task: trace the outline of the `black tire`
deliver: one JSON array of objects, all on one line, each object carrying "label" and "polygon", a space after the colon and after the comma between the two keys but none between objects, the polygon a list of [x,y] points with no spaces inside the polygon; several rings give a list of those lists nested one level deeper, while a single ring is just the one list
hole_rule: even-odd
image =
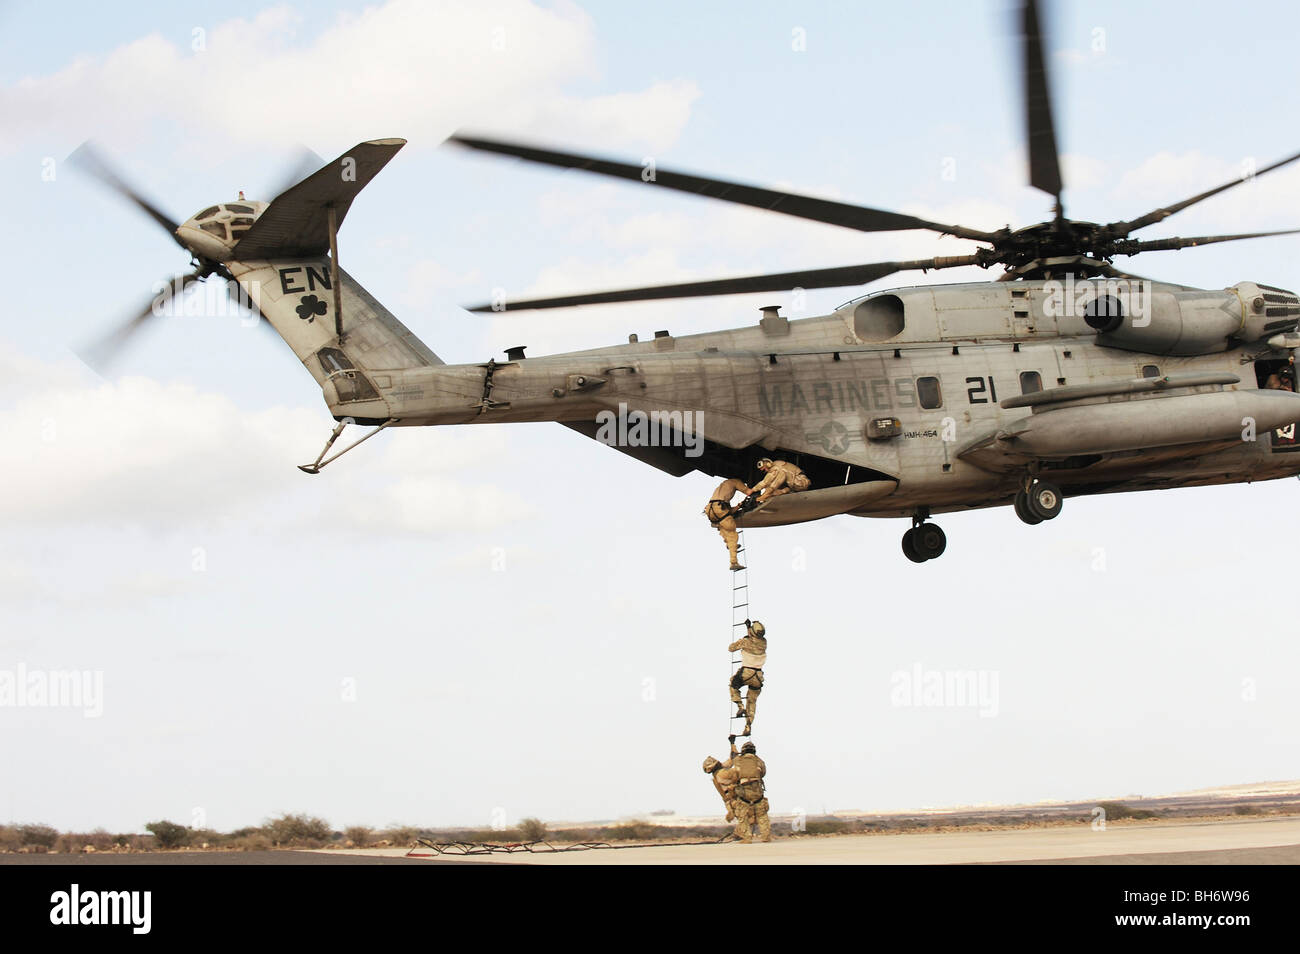
[{"label": "black tire", "polygon": [[1055,518],[1060,513],[1063,506],[1063,497],[1059,488],[1053,484],[1042,481],[1033,483],[1026,498],[1028,511],[1042,520],[1049,520]]},{"label": "black tire", "polygon": [[1036,525],[1042,522],[1042,518],[1034,514],[1030,511],[1027,499],[1024,491],[1019,491],[1016,495],[1013,506],[1016,514],[1020,520],[1029,525]]},{"label": "black tire", "polygon": [[911,562],[918,563],[925,562],[925,557],[921,556],[914,547],[915,533],[915,527],[905,532],[902,539],[902,548],[905,555]]},{"label": "black tire", "polygon": [[943,554],[946,548],[946,536],[938,524],[924,523],[912,531],[912,546],[923,560],[934,560]]}]

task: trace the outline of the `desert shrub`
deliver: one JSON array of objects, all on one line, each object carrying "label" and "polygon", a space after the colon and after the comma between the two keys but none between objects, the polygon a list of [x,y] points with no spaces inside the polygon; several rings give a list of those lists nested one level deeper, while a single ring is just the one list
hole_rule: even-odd
[{"label": "desert shrub", "polygon": [[832,818],[816,818],[807,820],[806,825],[806,833],[815,835],[826,834],[836,834],[845,832],[849,827],[847,823],[841,820]]},{"label": "desert shrub", "polygon": [[332,831],[328,823],[322,819],[301,814],[286,814],[265,823],[264,832],[276,846],[317,847],[329,840]]},{"label": "desert shrub", "polygon": [[147,823],[144,828],[155,836],[158,846],[164,849],[170,849],[184,846],[189,840],[190,831],[187,827],[166,820]]},{"label": "desert shrub", "polygon": [[49,825],[19,825],[17,830],[22,846],[43,848],[49,850],[55,847],[59,834],[57,830]]},{"label": "desert shrub", "polygon": [[520,840],[527,842],[535,842],[544,840],[548,833],[548,828],[542,821],[536,818],[529,817],[522,820],[519,825]]},{"label": "desert shrub", "polygon": [[409,846],[417,837],[419,833],[415,828],[408,826],[394,826],[381,832],[376,833],[374,837],[379,840],[387,840],[392,846],[403,847]]},{"label": "desert shrub", "polygon": [[369,827],[361,826],[350,826],[345,828],[343,834],[346,840],[351,842],[357,847],[364,847],[371,843],[372,835],[372,831]]}]

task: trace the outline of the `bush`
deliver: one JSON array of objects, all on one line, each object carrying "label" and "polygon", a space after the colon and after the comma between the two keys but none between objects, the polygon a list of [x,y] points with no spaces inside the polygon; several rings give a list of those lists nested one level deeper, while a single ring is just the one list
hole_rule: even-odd
[{"label": "bush", "polygon": [[345,828],[343,833],[346,840],[352,842],[355,847],[365,847],[370,844],[373,834],[371,828],[364,826],[350,826]]},{"label": "bush", "polygon": [[0,851],[16,851],[23,843],[21,835],[18,829],[14,826],[0,825]]},{"label": "bush", "polygon": [[548,828],[542,821],[536,818],[529,817],[522,820],[519,825],[520,839],[525,842],[536,842],[543,841],[548,833]]},{"label": "bush", "polygon": [[1155,812],[1144,809],[1134,809],[1122,803],[1116,802],[1103,802],[1099,804],[1105,813],[1106,820],[1114,820],[1126,818],[1145,819],[1156,817]]},{"label": "bush", "polygon": [[415,828],[407,826],[395,826],[374,835],[379,840],[386,840],[392,845],[398,847],[407,847],[415,841],[419,833]]},{"label": "bush", "polygon": [[159,848],[170,849],[183,846],[188,842],[190,832],[186,827],[166,820],[162,820],[146,824],[145,829],[155,836]]},{"label": "bush", "polygon": [[20,825],[17,830],[22,846],[45,848],[46,850],[53,849],[60,834],[55,828],[45,825]]},{"label": "bush", "polygon": [[848,823],[843,820],[832,818],[807,819],[805,832],[811,835],[836,834],[845,832],[849,827]]},{"label": "bush", "polygon": [[301,814],[286,814],[268,822],[264,827],[264,831],[274,845],[281,846],[310,847],[319,847],[331,838],[332,831],[328,823],[322,819]]},{"label": "bush", "polygon": [[253,828],[241,829],[241,834],[232,837],[224,843],[223,847],[241,851],[267,851],[273,847],[271,840],[262,830]]}]

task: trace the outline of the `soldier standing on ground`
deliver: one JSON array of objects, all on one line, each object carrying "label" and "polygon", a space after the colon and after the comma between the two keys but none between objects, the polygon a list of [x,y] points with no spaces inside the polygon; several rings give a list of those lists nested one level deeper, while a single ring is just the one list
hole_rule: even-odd
[{"label": "soldier standing on ground", "polygon": [[[733,675],[729,683],[730,699],[738,707],[734,718],[745,718],[744,736],[750,735],[756,711],[757,698],[761,692],[764,678],[763,669],[766,659],[767,642],[762,622],[746,620],[746,635],[730,644],[729,651],[733,652],[740,651],[742,665]],[[741,687],[746,687],[746,695],[743,706],[740,691]]]},{"label": "soldier standing on ground", "polygon": [[765,796],[765,763],[756,755],[756,748],[752,742],[746,742],[737,758],[733,759],[734,767],[739,777],[734,805],[736,817],[736,834],[742,842],[749,843],[752,839],[752,825],[758,825],[760,839],[765,842],[771,841],[771,827],[768,813],[769,803]]},{"label": "soldier standing on ground", "polygon": [[735,571],[745,569],[738,561],[738,531],[731,502],[736,493],[741,493],[747,497],[754,492],[741,480],[733,478],[725,481],[715,489],[703,512],[722,537],[730,554],[730,570]]}]

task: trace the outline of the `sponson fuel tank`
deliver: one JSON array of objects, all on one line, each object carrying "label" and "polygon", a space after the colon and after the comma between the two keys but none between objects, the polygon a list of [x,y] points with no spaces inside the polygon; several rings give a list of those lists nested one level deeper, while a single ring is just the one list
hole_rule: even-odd
[{"label": "sponson fuel tank", "polygon": [[1100,454],[1139,449],[1228,439],[1241,436],[1245,432],[1259,434],[1300,420],[1300,394],[1282,390],[1251,390],[1181,395],[1039,411],[1021,419],[998,432],[997,441],[1008,445],[1008,449],[1040,457],[1057,458],[1081,454]]}]

